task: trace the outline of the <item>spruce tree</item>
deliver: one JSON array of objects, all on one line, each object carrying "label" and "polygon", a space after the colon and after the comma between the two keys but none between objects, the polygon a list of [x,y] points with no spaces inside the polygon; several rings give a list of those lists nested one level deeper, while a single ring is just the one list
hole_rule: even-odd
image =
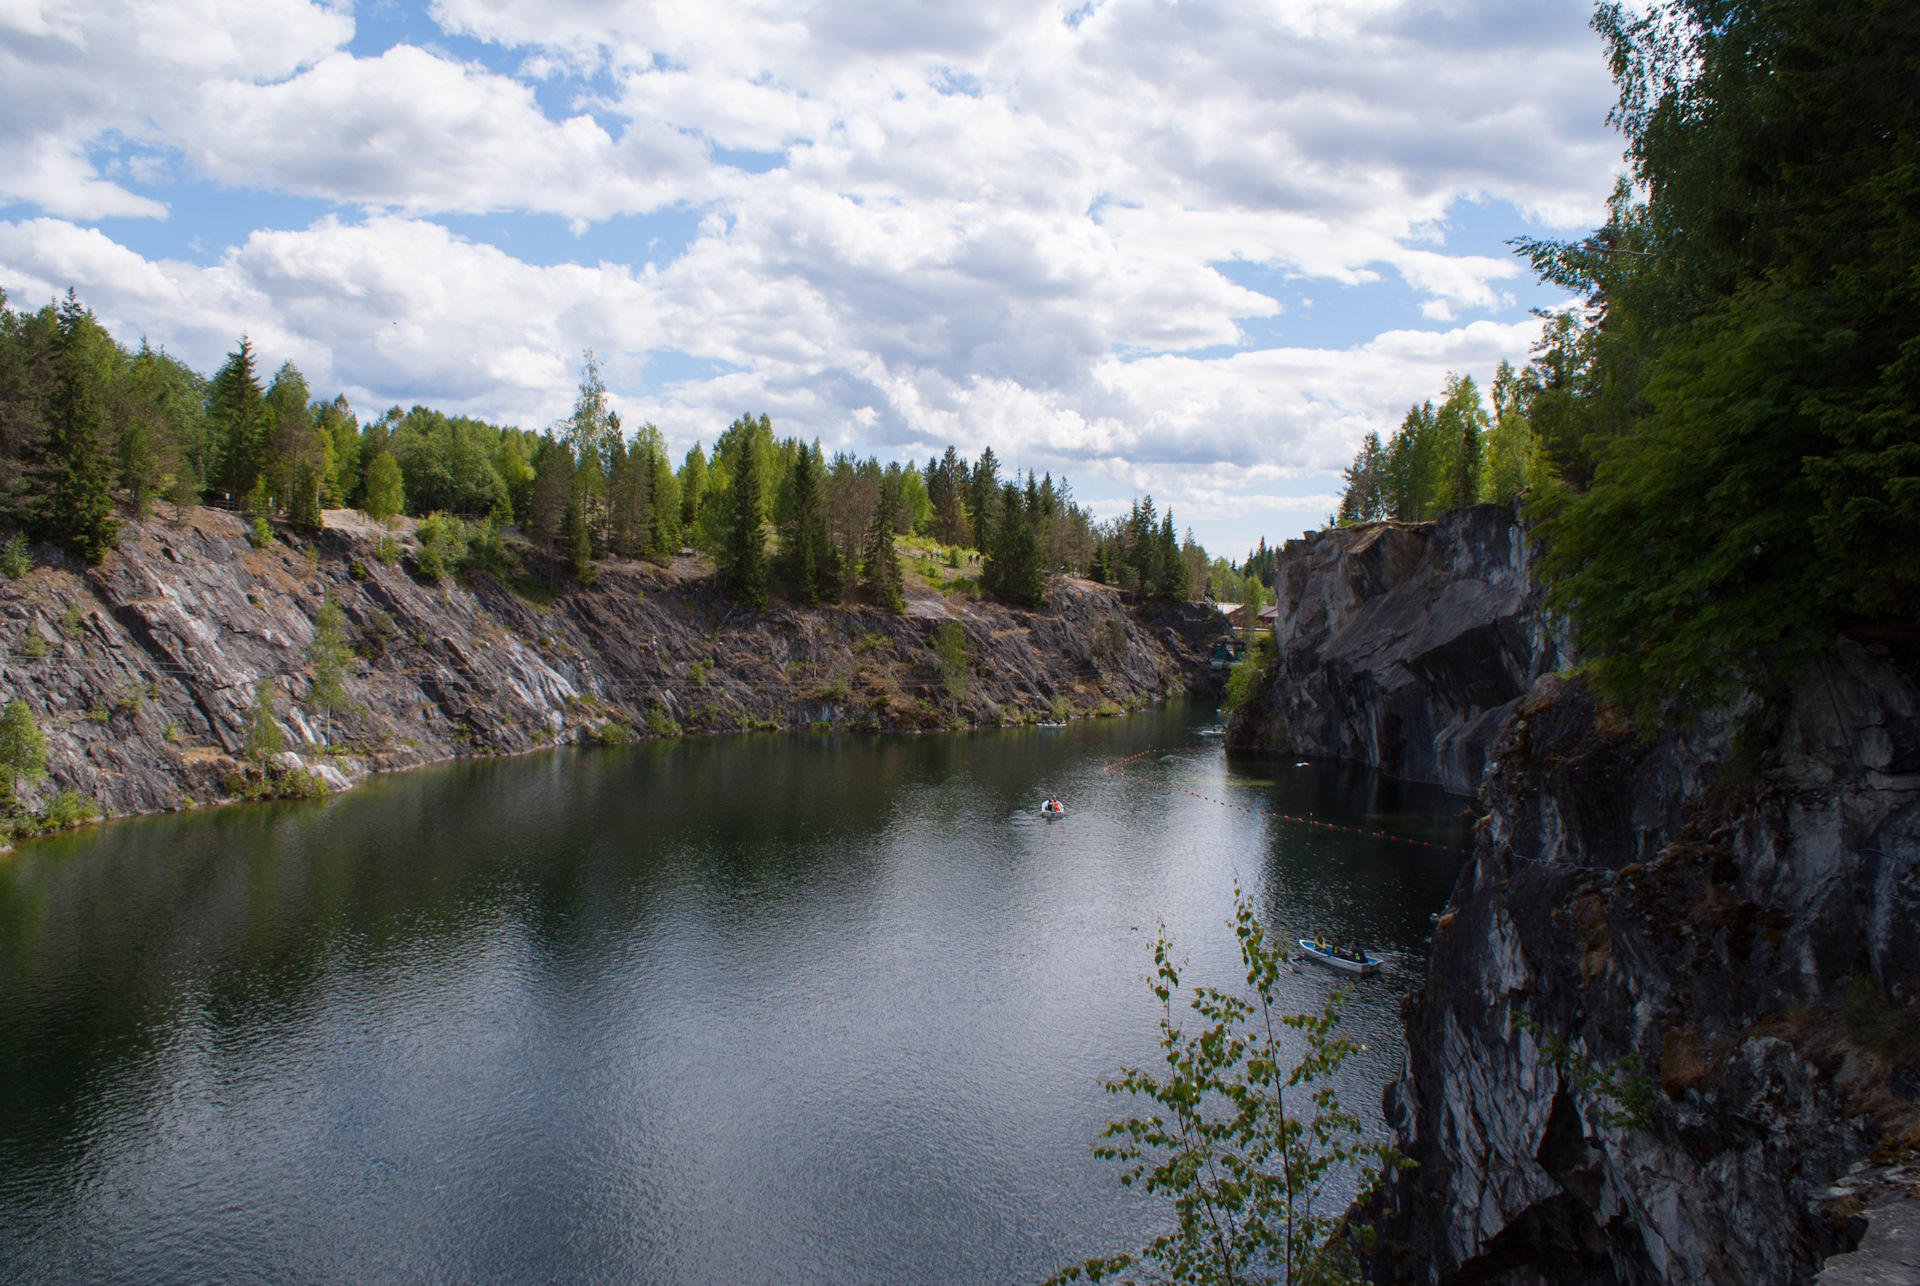
[{"label": "spruce tree", "polygon": [[725,592],[731,597],[757,608],[764,608],[767,602],[767,578],[764,488],[758,452],[750,441],[738,455],[737,472],[731,483],[733,510],[724,543],[722,568]]},{"label": "spruce tree", "polygon": [[269,427],[265,395],[259,383],[249,338],[243,336],[240,346],[214,376],[209,389],[208,416],[218,463],[213,477],[236,503],[254,491],[264,467]]},{"label": "spruce tree", "polygon": [[592,543],[583,498],[577,495],[568,500],[562,521],[560,537],[562,550],[566,560],[568,574],[581,585],[589,584],[594,578],[596,570],[592,561]]},{"label": "spruce tree", "polygon": [[105,389],[113,355],[112,342],[71,292],[60,308],[54,359],[56,382],[48,409],[47,451],[53,474],[49,508],[53,532],[71,551],[91,564],[99,564],[118,535],[103,441],[110,419]]},{"label": "spruce tree", "polygon": [[883,485],[866,541],[863,588],[872,602],[894,614],[900,614],[905,610],[903,576],[894,539],[899,503],[897,492],[892,488]]},{"label": "spruce tree", "polygon": [[649,446],[650,510],[649,551],[656,556],[670,556],[680,545],[682,505],[677,481],[662,446]]},{"label": "spruce tree", "polygon": [[808,606],[816,606],[823,597],[838,598],[839,582],[838,554],[828,528],[823,499],[823,472],[817,454],[804,446],[796,457],[792,477],[792,511],[781,533],[781,578],[795,596]]},{"label": "spruce tree", "polygon": [[289,522],[294,531],[309,535],[317,534],[322,528],[323,522],[320,504],[320,473],[311,461],[303,459],[298,462],[294,469],[289,506]]}]

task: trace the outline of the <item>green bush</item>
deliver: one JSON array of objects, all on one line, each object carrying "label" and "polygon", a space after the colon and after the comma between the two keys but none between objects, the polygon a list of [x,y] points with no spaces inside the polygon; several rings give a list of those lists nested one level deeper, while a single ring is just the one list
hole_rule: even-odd
[{"label": "green bush", "polygon": [[32,569],[32,562],[28,543],[24,534],[17,532],[0,549],[0,574],[11,580],[16,580],[28,574]]},{"label": "green bush", "polygon": [[600,744],[609,746],[626,744],[635,740],[635,733],[626,725],[617,721],[608,721],[600,726],[593,735]]},{"label": "green bush", "polygon": [[273,542],[273,533],[264,516],[254,515],[247,529],[247,539],[254,549],[262,549]]},{"label": "green bush", "polygon": [[37,659],[45,655],[49,648],[46,638],[36,629],[29,627],[22,635],[16,649],[23,656],[29,659]]},{"label": "green bush", "polygon": [[1270,667],[1274,659],[1274,646],[1270,636],[1261,635],[1234,666],[1230,672],[1222,705],[1227,708],[1236,708],[1257,694],[1265,685]]},{"label": "green bush", "polygon": [[40,819],[42,827],[49,831],[71,829],[91,820],[98,815],[99,809],[94,800],[79,792],[71,790],[60,790],[50,801]]}]

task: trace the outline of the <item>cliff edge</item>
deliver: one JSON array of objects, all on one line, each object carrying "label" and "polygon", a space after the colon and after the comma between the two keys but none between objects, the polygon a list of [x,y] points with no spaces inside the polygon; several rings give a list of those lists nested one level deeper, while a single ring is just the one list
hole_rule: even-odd
[{"label": "cliff edge", "polygon": [[1885,656],[1844,639],[1771,707],[1751,701],[1721,721],[1641,741],[1611,720],[1581,681],[1546,677],[1513,712],[1491,749],[1477,850],[1437,925],[1426,987],[1407,1003],[1407,1069],[1386,1095],[1387,1118],[1416,1167],[1395,1177],[1372,1214],[1379,1228],[1377,1282],[1787,1286],[1812,1281],[1823,1259],[1859,1241],[1874,1177],[1898,1170],[1920,1137],[1920,692]]},{"label": "cliff edge", "polygon": [[1276,585],[1278,658],[1256,694],[1235,711],[1227,728],[1230,748],[1356,759],[1403,779],[1433,783],[1463,795],[1477,790],[1489,744],[1537,678],[1564,664],[1565,646],[1541,614],[1526,535],[1511,505],[1480,505],[1419,524],[1381,523],[1316,532],[1283,545]]},{"label": "cliff edge", "polygon": [[[536,580],[513,588],[483,574],[434,581],[419,576],[404,522],[397,562],[375,557],[380,532],[349,511],[329,511],[325,528],[309,543],[280,536],[256,549],[236,515],[190,508],[175,522],[156,516],[132,522],[98,568],[63,564],[51,549],[29,575],[0,585],[0,703],[24,698],[48,737],[48,778],[22,790],[30,809],[56,790],[78,792],[108,815],[163,811],[241,797],[341,789],[364,775],[458,756],[520,753],[561,741],[777,728],[908,730],[965,727],[1112,713],[1214,681],[1207,667],[1212,643],[1228,631],[1218,612],[1192,604],[1132,611],[1111,588],[1059,576],[1042,611],[1028,611],[911,585],[905,616],[855,605],[750,611],[720,597],[702,560],[603,562],[591,586],[550,590]],[[325,600],[341,607],[354,656],[344,683],[353,707],[327,721],[309,703],[306,653]],[[257,682],[265,677],[284,750],[262,764],[248,759]]]}]

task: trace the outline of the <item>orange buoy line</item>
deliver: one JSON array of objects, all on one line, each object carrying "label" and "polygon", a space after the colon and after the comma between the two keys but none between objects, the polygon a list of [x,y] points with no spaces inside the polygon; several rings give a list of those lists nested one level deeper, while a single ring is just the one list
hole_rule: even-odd
[{"label": "orange buoy line", "polygon": [[1466,855],[1470,850],[1447,844],[1417,840],[1384,832],[1370,831],[1361,828],[1328,823],[1310,817],[1285,814],[1253,808],[1216,798],[1172,783],[1139,776],[1127,771],[1127,765],[1148,755],[1170,753],[1162,748],[1151,748],[1106,766],[1102,772],[1117,773],[1130,781],[1159,786],[1165,789],[1247,813],[1305,825]]}]

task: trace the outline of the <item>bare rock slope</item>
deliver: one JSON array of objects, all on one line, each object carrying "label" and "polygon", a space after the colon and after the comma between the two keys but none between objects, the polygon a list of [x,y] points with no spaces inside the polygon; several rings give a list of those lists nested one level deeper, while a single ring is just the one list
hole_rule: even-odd
[{"label": "bare rock slope", "polygon": [[[0,701],[25,698],[49,736],[49,778],[25,790],[30,806],[54,790],[80,791],[108,815],[158,811],[276,790],[288,780],[339,788],[366,774],[457,756],[518,753],[565,739],[796,727],[924,730],[1115,712],[1205,681],[1207,651],[1224,626],[1217,614],[1194,606],[1133,613],[1105,586],[1059,577],[1040,612],[949,598],[917,585],[905,617],[855,606],[747,610],[720,598],[696,561],[604,563],[592,586],[529,599],[483,575],[431,584],[373,557],[373,533],[347,513],[329,513],[327,529],[305,547],[281,538],[256,550],[236,517],[191,509],[180,523],[153,517],[133,523],[99,568],[47,566],[0,588]],[[356,656],[346,685],[357,709],[327,728],[304,700],[314,616],[328,596],[344,610]],[[289,749],[264,771],[242,762],[257,680],[271,680],[273,713]],[[952,621],[962,633],[961,663],[942,666],[934,635]]]},{"label": "bare rock slope", "polygon": [[1358,759],[1401,778],[1435,783],[1460,794],[1478,786],[1489,743],[1536,679],[1563,664],[1564,645],[1541,614],[1524,531],[1510,505],[1481,505],[1420,524],[1381,523],[1317,532],[1285,544],[1276,582],[1278,661],[1264,690],[1236,711],[1227,733],[1232,747]]},{"label": "bare rock slope", "polygon": [[1920,1127],[1920,692],[1882,656],[1845,639],[1770,710],[1752,702],[1723,721],[1642,741],[1611,721],[1579,680],[1544,679],[1512,714],[1492,748],[1479,844],[1437,926],[1425,989],[1409,1002],[1407,1071],[1387,1095],[1388,1119],[1417,1167],[1398,1175],[1374,1214],[1382,1230],[1375,1280],[1430,1283],[1799,1285],[1884,1217],[1859,1178],[1913,1158]]}]

